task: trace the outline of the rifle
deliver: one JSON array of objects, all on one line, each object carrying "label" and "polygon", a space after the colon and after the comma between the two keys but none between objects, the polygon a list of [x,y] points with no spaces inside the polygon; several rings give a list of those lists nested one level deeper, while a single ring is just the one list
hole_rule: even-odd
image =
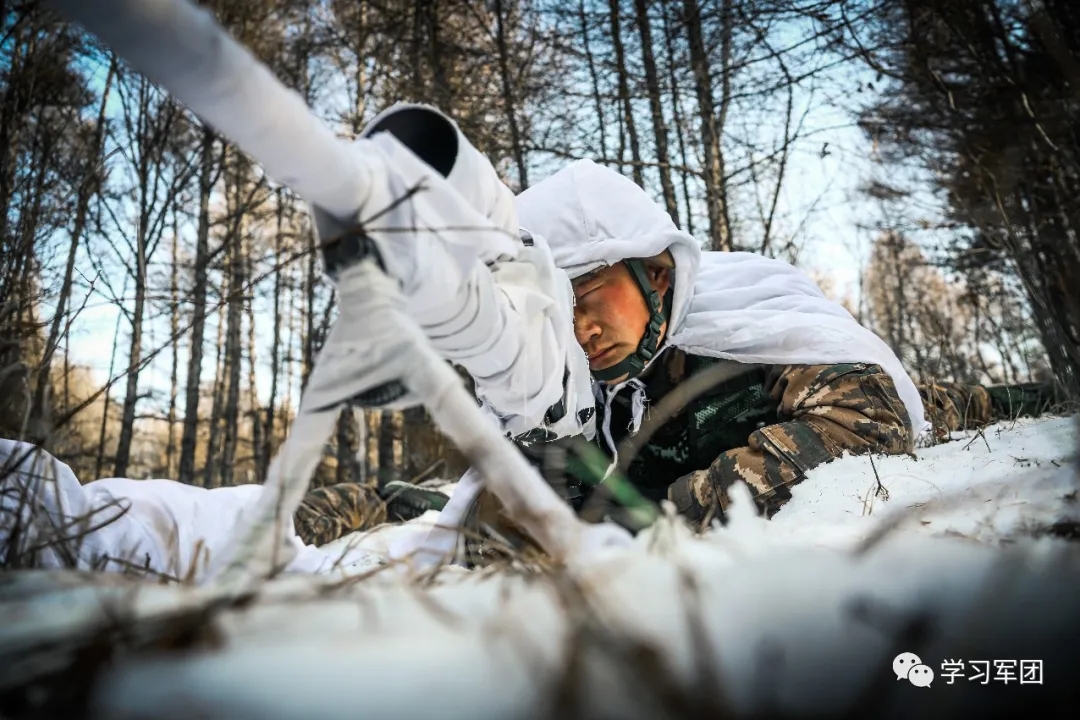
[{"label": "rifle", "polygon": [[[220,26],[209,12],[183,0],[49,0],[58,10],[106,42],[114,51],[252,157],[270,178],[292,189],[313,206],[327,273],[336,286],[340,312],[314,365],[288,436],[271,464],[258,505],[236,532],[235,550],[216,565],[208,580],[218,590],[242,595],[289,562],[296,550],[285,542],[285,528],[305,493],[342,407],[348,404],[399,408],[423,403],[438,426],[466,456],[508,513],[557,562],[574,567],[591,546],[628,543],[630,535],[613,526],[583,524],[481,410],[451,367],[433,349],[417,323],[404,311],[405,299],[393,272],[393,254],[385,251],[389,232],[439,232],[457,257],[476,257],[475,238],[480,233],[502,234],[498,253],[513,257],[518,246],[516,220],[492,217],[470,204],[470,183],[499,182],[493,171],[449,120],[435,111],[411,106],[383,118],[387,131],[352,142],[339,138],[310,111],[300,95],[281,84],[272,73]],[[362,338],[394,336],[394,343],[372,344]],[[479,166],[490,172],[467,176]],[[458,172],[457,187],[449,181]]]}]

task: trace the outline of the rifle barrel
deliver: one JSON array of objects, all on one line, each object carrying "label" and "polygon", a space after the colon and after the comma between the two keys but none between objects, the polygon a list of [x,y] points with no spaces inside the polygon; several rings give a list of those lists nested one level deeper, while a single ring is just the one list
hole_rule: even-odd
[{"label": "rifle barrel", "polygon": [[283,85],[269,70],[217,23],[211,13],[185,0],[47,0],[51,5],[105,42],[134,68],[169,92],[211,126],[255,159],[271,179],[291,188],[303,198],[341,219],[351,219],[363,204],[372,173],[348,142],[338,137],[314,114],[299,94]]}]

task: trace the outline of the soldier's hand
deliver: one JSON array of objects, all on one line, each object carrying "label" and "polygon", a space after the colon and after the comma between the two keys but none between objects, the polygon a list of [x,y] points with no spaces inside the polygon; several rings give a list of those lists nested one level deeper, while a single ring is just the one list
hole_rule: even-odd
[{"label": "soldier's hand", "polygon": [[669,486],[667,495],[669,500],[674,504],[679,514],[692,521],[699,522],[708,515],[710,508],[716,507],[717,503],[712,481],[709,470],[698,470],[681,477]]}]

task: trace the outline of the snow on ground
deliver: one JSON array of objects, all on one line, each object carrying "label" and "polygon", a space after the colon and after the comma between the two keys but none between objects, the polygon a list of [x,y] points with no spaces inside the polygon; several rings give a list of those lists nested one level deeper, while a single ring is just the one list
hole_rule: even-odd
[{"label": "snow on ground", "polygon": [[[770,521],[743,525],[758,528],[752,534],[764,544],[853,548],[887,524],[899,523],[893,532],[959,537],[995,544],[1039,533],[1058,523],[1080,522],[1080,502],[1077,498],[1077,421],[1073,418],[1043,418],[1001,423],[976,431],[954,433],[950,441],[918,450],[915,456],[847,456],[814,469],[805,481],[793,488],[793,498]],[[438,513],[430,512],[409,523],[356,533],[325,547],[333,553],[341,553],[343,571],[364,572],[389,556],[392,543],[423,534],[437,522]],[[722,530],[705,533],[704,541],[730,542],[730,534]],[[653,541],[653,533],[645,532],[638,538],[637,545],[649,546]],[[452,494],[453,483],[439,488]]]},{"label": "snow on ground", "polygon": [[1075,502],[1077,487],[1077,424],[1074,418],[1024,419],[974,432],[954,433],[952,441],[917,451],[917,459],[905,457],[847,457],[815,469],[804,483],[793,490],[793,500],[772,519],[770,534],[776,539],[840,546],[866,538],[882,517],[900,513],[907,515],[902,529],[919,531],[934,535],[955,535],[990,543],[1041,530],[1059,521],[1080,521],[1080,502]]},{"label": "snow on ground", "polygon": [[[1080,702],[1071,678],[1080,664],[1080,557],[1076,543],[1056,538],[1023,539],[1059,522],[1078,521],[1075,420],[1052,418],[997,426],[918,453],[918,458],[845,458],[817,469],[771,522],[754,516],[748,496],[736,496],[729,525],[694,538],[683,524],[665,517],[629,547],[599,554],[577,572],[455,571],[419,583],[378,563],[395,539],[425,531],[435,515],[343,539],[336,547],[349,552],[347,578],[296,574],[280,576],[238,605],[222,604],[207,587],[140,586],[139,592],[101,580],[94,593],[70,580],[27,580],[0,611],[23,626],[0,627],[0,665],[20,652],[31,669],[56,658],[58,649],[102,636],[92,628],[123,619],[144,619],[140,636],[152,638],[168,616],[201,622],[202,633],[167,633],[159,643],[143,640],[153,654],[127,654],[92,686],[93,718],[219,717],[263,719],[380,717],[436,718],[661,717],[826,715],[920,717],[952,716],[998,717],[1044,700]],[[916,688],[891,673],[892,658],[900,651],[914,652],[938,674],[948,658],[1037,658],[1045,662],[1046,683],[1037,687],[964,684]],[[889,497],[876,497],[875,470]],[[874,543],[883,523],[895,529]],[[34,644],[33,627],[49,636]]]}]

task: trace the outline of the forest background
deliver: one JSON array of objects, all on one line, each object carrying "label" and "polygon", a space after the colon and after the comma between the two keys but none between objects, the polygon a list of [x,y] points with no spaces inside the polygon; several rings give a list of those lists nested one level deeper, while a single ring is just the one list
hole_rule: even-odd
[{"label": "forest background", "polygon": [[[1070,0],[378,0],[218,0],[206,3],[223,24],[344,137],[354,137],[375,114],[398,100],[426,101],[448,112],[515,191],[526,188],[575,158],[592,158],[634,179],[708,249],[749,251],[794,261],[894,349],[916,379],[992,383],[1055,379],[1065,397],[1080,401],[1080,13]],[[112,476],[169,478],[208,487],[260,481],[288,428],[313,361],[336,311],[331,287],[323,278],[306,209],[293,194],[271,183],[235,147],[77,28],[63,23],[37,1],[0,0],[0,435],[41,443],[85,480]],[[344,412],[315,483],[452,477],[463,469],[460,458],[420,410]]]}]

